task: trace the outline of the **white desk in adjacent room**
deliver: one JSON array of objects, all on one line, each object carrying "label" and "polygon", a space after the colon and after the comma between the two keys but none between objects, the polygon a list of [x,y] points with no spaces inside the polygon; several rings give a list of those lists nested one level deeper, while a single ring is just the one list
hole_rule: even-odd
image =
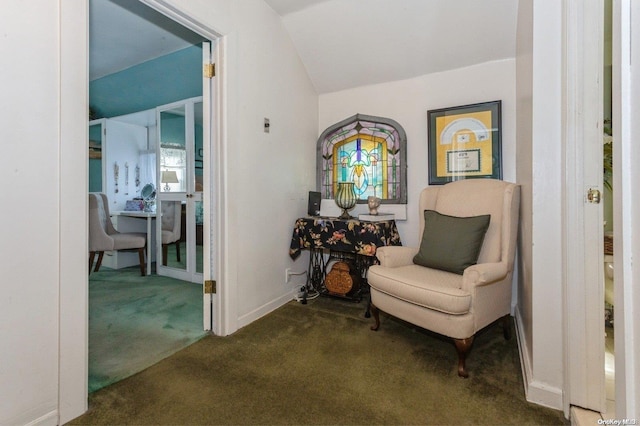
[{"label": "white desk in adjacent room", "polygon": [[[133,211],[113,211],[110,212],[114,226],[119,232],[144,232],[143,228],[138,224],[139,220],[132,221],[127,218],[146,219],[147,248],[146,259],[147,264],[146,269],[147,276],[151,274],[151,264],[154,257],[155,250],[154,221],[157,215],[157,212]],[[121,267],[119,264],[115,267]]]}]

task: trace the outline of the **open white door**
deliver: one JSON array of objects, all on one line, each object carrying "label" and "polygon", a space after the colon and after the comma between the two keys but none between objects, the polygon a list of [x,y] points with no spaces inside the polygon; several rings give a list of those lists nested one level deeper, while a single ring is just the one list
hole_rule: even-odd
[{"label": "open white door", "polygon": [[214,149],[217,145],[215,138],[216,132],[211,131],[215,116],[216,94],[214,54],[214,43],[205,41],[202,45],[203,63],[203,94],[202,98],[203,128],[202,158],[203,162],[203,184],[206,189],[202,194],[203,216],[203,325],[205,330],[216,331],[214,308],[216,304],[215,284],[217,279],[217,268],[215,262],[217,255],[217,248],[212,243],[217,239],[212,237],[212,231],[217,229],[217,212],[216,195],[220,185],[216,178],[217,172],[213,166],[217,162],[213,160]]},{"label": "open white door", "polygon": [[[224,264],[223,254],[219,246],[224,244],[224,227],[220,225],[224,200],[221,189],[223,184],[222,155],[220,145],[224,131],[222,127],[224,120],[219,118],[222,110],[219,90],[223,85],[213,71],[210,78],[205,72],[203,79],[202,109],[203,115],[203,137],[202,150],[203,182],[202,205],[203,251],[202,273],[204,282],[218,282],[220,287],[223,273],[221,269]],[[170,5],[164,0],[138,0],[214,42],[203,42],[203,68],[208,71],[215,60],[224,57],[220,51],[224,49],[224,41],[216,31],[194,19],[177,5]],[[226,320],[222,311],[227,309],[213,309],[217,306],[226,305],[227,301],[220,297],[224,293],[218,288],[218,294],[204,292],[203,297],[203,317],[204,329],[211,330],[217,334],[229,334],[225,328]]]},{"label": "open white door", "polygon": [[566,285],[564,295],[565,315],[565,392],[564,409],[566,415],[572,405],[600,412],[605,411],[604,366],[604,317],[603,208],[601,202],[601,194],[603,190],[603,93],[602,84],[603,62],[603,22],[604,6],[602,0],[589,1],[572,0],[565,3],[565,29],[566,41],[565,52],[564,89],[566,102],[565,129],[566,146],[565,229]]}]

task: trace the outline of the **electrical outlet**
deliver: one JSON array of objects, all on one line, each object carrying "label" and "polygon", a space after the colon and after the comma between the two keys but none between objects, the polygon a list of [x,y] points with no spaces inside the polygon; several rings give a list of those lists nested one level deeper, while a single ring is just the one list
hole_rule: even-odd
[{"label": "electrical outlet", "polygon": [[[290,268],[285,268],[285,285],[287,285],[294,281],[295,286],[305,285],[306,279],[307,271],[295,271]],[[292,276],[298,276],[298,278],[292,280]]]}]

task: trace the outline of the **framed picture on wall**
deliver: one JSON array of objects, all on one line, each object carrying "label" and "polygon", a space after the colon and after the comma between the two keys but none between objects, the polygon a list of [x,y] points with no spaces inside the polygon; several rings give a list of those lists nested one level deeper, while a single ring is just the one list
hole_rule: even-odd
[{"label": "framed picture on wall", "polygon": [[502,179],[501,142],[501,100],[433,110],[428,110],[428,147],[429,185],[444,184],[453,181],[471,178],[491,178]]}]

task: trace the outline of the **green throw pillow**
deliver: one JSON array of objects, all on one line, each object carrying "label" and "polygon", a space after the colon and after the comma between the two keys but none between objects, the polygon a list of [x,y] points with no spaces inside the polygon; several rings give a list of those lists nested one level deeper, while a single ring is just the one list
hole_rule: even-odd
[{"label": "green throw pillow", "polygon": [[414,257],[413,262],[426,267],[443,270],[463,275],[463,270],[472,265],[476,264],[490,220],[490,215],[485,215],[469,217],[457,217],[445,215],[432,210],[424,210],[425,223],[424,232],[418,254]]}]

